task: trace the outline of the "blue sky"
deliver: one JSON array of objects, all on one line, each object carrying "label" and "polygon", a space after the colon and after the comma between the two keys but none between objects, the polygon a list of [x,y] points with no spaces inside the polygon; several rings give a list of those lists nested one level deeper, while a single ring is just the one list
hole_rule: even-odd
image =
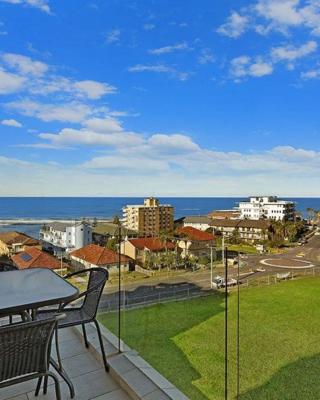
[{"label": "blue sky", "polygon": [[191,0],[134,1],[116,0],[100,1],[0,0],[0,132],[1,138],[0,161],[0,195],[73,195],[110,196],[123,195],[206,196],[247,195],[258,192],[291,196],[319,196],[320,139],[319,116],[320,56],[320,0],[276,0],[229,1]]}]

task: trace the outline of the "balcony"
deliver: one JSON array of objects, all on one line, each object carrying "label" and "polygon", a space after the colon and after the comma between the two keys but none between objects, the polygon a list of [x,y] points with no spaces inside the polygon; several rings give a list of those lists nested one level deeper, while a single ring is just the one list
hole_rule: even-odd
[{"label": "balcony", "polygon": [[[59,331],[59,344],[64,367],[75,387],[75,399],[80,400],[129,400],[133,399],[156,400],[187,400],[187,398],[131,349],[121,342],[123,353],[118,353],[117,348],[118,339],[102,326],[104,344],[110,367],[110,372],[106,373],[103,366],[96,330],[92,327],[88,327],[87,331],[89,340],[91,344],[89,350],[85,347],[82,334],[78,328],[70,328]],[[0,400],[55,400],[55,392],[53,383],[49,380],[48,392],[45,396],[41,392],[38,398],[33,394],[38,380],[34,380],[0,389]],[[61,380],[61,391],[62,399],[70,399],[69,389],[65,383]]]}]

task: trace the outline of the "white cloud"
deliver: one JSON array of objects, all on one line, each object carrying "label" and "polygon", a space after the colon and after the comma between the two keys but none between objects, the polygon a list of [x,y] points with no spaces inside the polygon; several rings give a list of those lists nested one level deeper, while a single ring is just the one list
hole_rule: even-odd
[{"label": "white cloud", "polygon": [[147,31],[153,30],[155,28],[155,24],[149,23],[147,23],[143,25],[143,29]]},{"label": "white cloud", "polygon": [[210,49],[205,48],[200,51],[200,56],[199,54],[198,60],[199,64],[203,64],[201,65],[212,63],[215,61],[215,58],[213,54]]},{"label": "white cloud", "polygon": [[305,1],[297,0],[255,0],[249,5],[242,8],[239,12],[235,11],[232,12],[225,23],[218,28],[217,32],[230,37],[237,38],[250,29],[262,35],[266,35],[273,31],[277,31],[287,35],[289,34],[291,29],[302,27],[309,29],[312,35],[320,36],[320,4],[319,0],[309,0]]},{"label": "white cloud", "polygon": [[273,70],[273,66],[269,63],[265,62],[256,62],[252,64],[251,64],[249,68],[249,75],[253,76],[254,77],[260,77],[272,74]]},{"label": "white cloud", "polygon": [[148,141],[148,145],[152,146],[157,151],[161,150],[165,150],[167,152],[172,152],[172,150],[178,150],[179,152],[199,150],[199,146],[193,142],[191,138],[187,136],[179,134],[168,135],[162,134],[155,134],[150,137]]},{"label": "white cloud", "polygon": [[155,55],[159,55],[166,54],[178,51],[192,50],[191,49],[186,42],[182,42],[174,45],[171,45],[149,50],[149,53]]},{"label": "white cloud", "polygon": [[230,67],[230,73],[231,77],[236,79],[236,81],[240,80],[248,76],[255,77],[261,77],[272,74],[273,70],[273,67],[271,63],[265,62],[259,59],[254,60],[253,61],[251,57],[243,55],[245,56],[240,56],[235,58],[231,60]]},{"label": "white cloud", "polygon": [[111,31],[106,35],[106,42],[107,44],[111,44],[119,42],[120,40],[121,31],[119,29],[115,29]]},{"label": "white cloud", "polygon": [[1,124],[7,126],[13,127],[20,128],[23,126],[21,123],[14,119],[5,119],[1,121]]},{"label": "white cloud", "polygon": [[29,6],[35,8],[37,8],[42,11],[48,14],[51,14],[51,12],[48,0],[0,0],[2,2],[4,2],[12,4]]},{"label": "white cloud", "polygon": [[231,60],[230,67],[230,73],[231,77],[236,79],[237,82],[244,78],[249,76],[258,78],[269,75],[273,73],[273,66],[271,62],[265,61],[258,57],[254,59],[248,56],[240,56],[235,58]]},{"label": "white cloud", "polygon": [[262,16],[278,24],[283,25],[298,25],[302,23],[302,18],[297,8],[301,0],[259,0],[255,7],[256,11]]},{"label": "white cloud", "polygon": [[33,61],[30,57],[12,53],[4,53],[1,57],[7,65],[18,72],[23,75],[28,75],[41,76],[48,70],[48,66],[45,63],[37,61]]},{"label": "white cloud", "polygon": [[305,80],[314,79],[319,79],[320,77],[320,68],[316,69],[312,69],[307,71],[302,72],[301,74],[301,78]]},{"label": "white cloud", "polygon": [[[2,184],[0,188],[0,195],[61,195],[97,195],[140,196],[152,192],[165,196],[193,195],[212,196],[244,196],[253,191],[264,192],[276,192],[282,196],[317,196],[319,187],[320,153],[316,151],[288,146],[280,146],[264,151],[247,153],[215,151],[201,148],[195,144],[197,148],[176,152],[173,157],[169,147],[167,152],[152,151],[157,149],[157,137],[155,146],[146,139],[144,145],[123,147],[117,147],[115,151],[91,159],[79,165],[60,165],[55,162],[41,163],[32,163],[16,159],[0,156],[2,176]],[[78,136],[80,132],[69,133]],[[300,189],[297,193],[297,181]],[[108,186],[102,183],[108,181]],[[142,186],[136,182],[143,182]]]},{"label": "white cloud", "polygon": [[97,100],[106,95],[116,93],[116,88],[108,83],[91,80],[81,80],[77,81],[66,77],[52,74],[48,65],[44,63],[23,55],[11,53],[5,53],[0,56],[0,61],[11,71],[7,71],[0,67],[0,94],[12,93],[18,91],[28,93],[34,95],[41,95],[46,96],[55,93],[59,93],[60,98],[62,94],[67,94],[74,99],[79,98],[85,98],[93,100]]},{"label": "white cloud", "polygon": [[115,87],[108,85],[108,84],[90,80],[84,80],[86,81],[81,81],[75,82],[74,86],[81,92],[82,92],[90,99],[98,99],[107,94],[115,93],[116,91]]},{"label": "white cloud", "polygon": [[316,42],[312,40],[304,44],[299,47],[296,47],[292,45],[282,46],[272,48],[271,53],[271,55],[274,61],[287,61],[291,62],[296,60],[297,59],[304,57],[316,51],[318,46]]},{"label": "white cloud", "polygon": [[18,100],[6,104],[6,107],[10,109],[18,112],[23,115],[34,117],[46,122],[53,121],[58,121],[75,123],[83,121],[84,119],[93,114],[94,111],[87,105],[85,104],[74,102],[64,104],[62,103],[58,104],[40,103],[35,101],[29,100]]},{"label": "white cloud", "polygon": [[119,121],[114,118],[93,118],[88,120],[84,121],[83,125],[88,129],[97,132],[102,133],[119,132],[123,131],[123,129]]},{"label": "white cloud", "polygon": [[171,77],[176,78],[182,81],[189,79],[191,73],[178,71],[176,68],[162,64],[151,65],[139,64],[136,65],[128,68],[128,71],[136,73],[137,72],[147,72],[162,73],[169,74]]},{"label": "white cloud", "polygon": [[118,148],[132,146],[139,146],[142,142],[140,135],[130,132],[116,132],[100,133],[85,129],[80,130],[68,128],[64,128],[57,134],[43,133],[38,136],[42,139],[50,141],[53,145],[62,146],[93,146],[116,147]]},{"label": "white cloud", "polygon": [[0,94],[8,94],[20,91],[22,89],[25,82],[25,78],[13,73],[7,72],[1,69],[1,66],[0,69]]},{"label": "white cloud", "polygon": [[218,33],[232,38],[237,38],[243,34],[247,29],[249,24],[249,20],[248,16],[242,15],[235,11],[233,11],[224,24],[220,26],[217,30]]}]

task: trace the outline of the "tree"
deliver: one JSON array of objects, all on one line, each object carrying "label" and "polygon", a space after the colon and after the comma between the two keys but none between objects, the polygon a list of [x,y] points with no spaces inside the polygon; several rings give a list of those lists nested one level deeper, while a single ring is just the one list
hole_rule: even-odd
[{"label": "tree", "polygon": [[115,215],[113,218],[113,219],[112,223],[118,225],[120,225],[120,219],[118,215]]},{"label": "tree", "polygon": [[240,234],[238,228],[235,228],[232,233],[230,237],[230,243],[233,244],[239,244],[240,240]]},{"label": "tree", "polygon": [[118,249],[118,239],[116,238],[109,238],[106,244],[106,248],[111,249],[109,250],[117,251]]}]

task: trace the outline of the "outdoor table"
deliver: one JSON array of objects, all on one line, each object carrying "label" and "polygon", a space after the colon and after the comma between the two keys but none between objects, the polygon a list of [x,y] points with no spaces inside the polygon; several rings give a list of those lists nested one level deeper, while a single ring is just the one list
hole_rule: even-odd
[{"label": "outdoor table", "polygon": [[[75,300],[79,294],[79,290],[54,272],[48,269],[38,268],[30,269],[10,271],[0,273],[0,314],[20,313],[26,310],[36,310],[39,308],[51,305],[58,305]],[[56,363],[56,361],[51,358],[50,362],[68,385],[72,393],[74,393],[73,385],[63,368]]]},{"label": "outdoor table", "polygon": [[34,309],[50,305],[55,305],[71,301],[77,298],[79,294],[78,289],[49,269],[35,268],[30,269],[2,272],[0,275],[0,314],[20,312],[25,310]]}]

